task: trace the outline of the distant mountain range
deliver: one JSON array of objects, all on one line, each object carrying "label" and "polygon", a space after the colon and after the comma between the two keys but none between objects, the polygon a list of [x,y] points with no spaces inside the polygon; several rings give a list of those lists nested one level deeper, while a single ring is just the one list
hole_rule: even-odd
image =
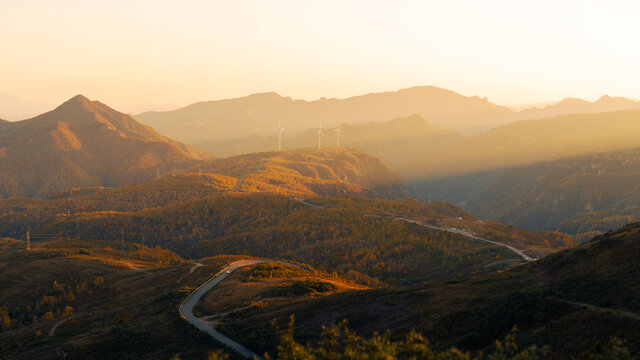
[{"label": "distant mountain range", "polygon": [[538,108],[538,107],[529,108],[518,112],[520,119],[533,119],[551,117],[564,114],[583,113],[593,113],[608,112],[622,110],[640,109],[640,102],[621,97],[612,97],[605,95],[593,102],[589,102],[578,98],[566,98],[557,103]]},{"label": "distant mountain range", "polygon": [[53,109],[56,106],[42,102],[24,99],[4,93],[0,93],[0,119],[15,121],[29,118]]},{"label": "distant mountain range", "polygon": [[184,168],[209,156],[204,152],[162,136],[149,127],[139,123],[129,116],[118,112],[99,102],[78,95],[51,111],[31,119],[15,122],[4,122],[0,124],[0,197],[19,196],[47,196],[76,187],[101,186],[116,186],[138,182],[154,177],[159,173]]},{"label": "distant mountain range", "polygon": [[485,98],[463,96],[452,91],[430,86],[421,86],[390,92],[374,93],[342,99],[322,99],[314,101],[297,100],[274,93],[254,94],[246,97],[214,101],[199,102],[173,111],[143,113],[135,116],[137,120],[152,126],[161,133],[190,144],[201,143],[213,140],[228,140],[258,135],[263,137],[275,135],[278,121],[287,128],[289,135],[296,135],[311,128],[317,128],[322,124],[326,127],[332,127],[339,123],[357,124],[376,123],[418,114],[434,125],[466,135],[476,134],[494,127],[515,121],[548,117],[561,114],[586,113],[632,109],[640,109],[640,103],[624,98],[613,98],[605,96],[593,103],[578,99],[566,99],[554,105],[517,111],[491,103]]}]

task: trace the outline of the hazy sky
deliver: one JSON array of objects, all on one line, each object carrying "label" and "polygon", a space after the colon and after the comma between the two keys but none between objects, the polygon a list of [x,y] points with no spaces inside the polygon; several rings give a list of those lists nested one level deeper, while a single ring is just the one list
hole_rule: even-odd
[{"label": "hazy sky", "polygon": [[539,102],[571,96],[593,100],[603,94],[640,98],[640,6],[638,1],[371,1],[309,1],[299,0],[227,1],[94,0],[70,1],[0,0],[0,91],[28,99],[57,103],[79,93],[117,107],[144,103],[185,105],[197,101],[243,96],[251,93],[271,91],[296,98],[343,97],[420,85],[435,85],[467,95],[478,95],[500,104]]}]

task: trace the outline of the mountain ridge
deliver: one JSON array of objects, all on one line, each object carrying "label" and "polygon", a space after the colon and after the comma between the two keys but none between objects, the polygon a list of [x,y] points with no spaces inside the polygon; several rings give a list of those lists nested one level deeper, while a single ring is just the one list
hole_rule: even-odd
[{"label": "mountain ridge", "polygon": [[566,98],[555,104],[539,108],[534,107],[517,111],[492,103],[485,97],[461,95],[451,90],[430,86],[416,86],[395,91],[375,92],[343,98],[323,98],[307,101],[279,95],[274,92],[259,93],[237,98],[197,102],[175,110],[146,112],[134,116],[137,120],[155,127],[161,133],[171,135],[179,140],[192,144],[215,140],[226,140],[254,135],[267,136],[276,133],[278,120],[292,135],[323,124],[346,123],[357,124],[373,122],[382,122],[415,114],[421,115],[437,126],[466,135],[474,135],[495,127],[515,121],[543,118],[572,113],[594,113],[621,110],[640,109],[640,103],[629,99],[605,95],[593,102],[572,98]]},{"label": "mountain ridge", "polygon": [[[193,143],[216,139],[226,139],[257,134],[262,135],[274,133],[278,119],[292,132],[299,132],[317,126],[321,123],[347,122],[354,123],[379,122],[398,117],[406,117],[416,113],[429,118],[437,125],[449,124],[448,128],[487,128],[485,122],[490,122],[494,125],[504,122],[513,111],[505,107],[493,104],[476,96],[467,97],[448,90],[430,86],[420,86],[400,90],[380,93],[372,93],[340,99],[334,98],[309,101],[284,97],[272,92],[255,94],[239,98],[199,102],[176,110],[165,112],[148,112],[136,115],[135,118],[158,129],[160,133],[171,134],[176,138],[189,143]],[[202,135],[203,130],[210,131],[210,135]],[[224,126],[233,126],[231,131]]]}]

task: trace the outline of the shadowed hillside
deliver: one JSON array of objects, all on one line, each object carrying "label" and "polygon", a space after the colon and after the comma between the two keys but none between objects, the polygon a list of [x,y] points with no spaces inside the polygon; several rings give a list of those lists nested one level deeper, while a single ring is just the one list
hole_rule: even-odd
[{"label": "shadowed hillside", "polygon": [[640,149],[621,152],[613,152],[542,163],[512,169],[503,175],[469,203],[468,209],[479,216],[528,228],[541,230],[559,229],[574,234],[596,231],[606,231],[638,220],[640,199]]}]

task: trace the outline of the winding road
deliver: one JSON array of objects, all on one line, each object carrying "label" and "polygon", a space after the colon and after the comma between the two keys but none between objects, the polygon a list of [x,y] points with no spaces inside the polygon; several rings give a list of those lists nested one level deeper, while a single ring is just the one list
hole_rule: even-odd
[{"label": "winding road", "polygon": [[310,271],[310,270],[297,264],[285,261],[269,260],[241,260],[232,263],[199,287],[187,297],[179,307],[179,312],[184,319],[197,328],[207,333],[215,339],[235,350],[243,356],[250,358],[263,359],[261,356],[240,344],[216,330],[204,321],[193,314],[193,308],[202,297],[209,291],[225,279],[230,276],[232,272],[239,268],[266,262],[272,262],[285,264],[297,267],[305,271]]},{"label": "winding road", "polygon": [[[416,220],[394,215],[383,215],[361,214],[365,216],[387,218],[408,222],[432,229],[441,231],[445,231],[465,236],[474,239],[495,245],[501,246],[506,248],[513,252],[527,261],[532,261],[536,259],[529,256],[521,250],[515,248],[509,245],[495,241],[482,238],[474,235],[468,231],[445,228],[427,224]],[[303,204],[315,208],[323,208],[323,206],[310,203],[301,198],[291,198]]]},{"label": "winding road", "polygon": [[472,234],[467,231],[461,230],[455,230],[447,228],[444,228],[426,224],[419,221],[401,217],[394,216],[390,216],[390,218],[404,221],[437,230],[450,232],[465,236],[474,239],[496,245],[504,247],[508,249],[513,252],[527,261],[533,261],[534,259],[526,254],[521,250],[515,248],[507,244],[502,243],[491,240],[486,239],[476,236]]},{"label": "winding road", "polygon": [[[284,261],[270,260],[241,260],[232,263],[199,287],[187,297],[179,307],[179,311],[182,317],[195,327],[207,333],[217,340],[233,349],[245,357],[259,359],[264,359],[256,353],[216,330],[203,320],[197,317],[193,313],[193,308],[202,297],[209,291],[229,276],[234,271],[239,268],[266,262],[273,262],[287,264],[297,267],[306,271],[311,271],[297,264]],[[420,221],[393,215],[382,215],[362,214],[367,216],[388,218],[408,222],[436,230],[450,232],[462,235],[470,238],[506,248],[513,252],[527,261],[535,260],[522,251],[506,244],[476,236],[468,231],[462,230],[438,227],[438,226],[426,224]],[[311,203],[301,198],[292,198],[295,200],[307,206],[315,208],[323,208],[323,206]],[[189,273],[191,273],[198,266],[194,266]]]}]

